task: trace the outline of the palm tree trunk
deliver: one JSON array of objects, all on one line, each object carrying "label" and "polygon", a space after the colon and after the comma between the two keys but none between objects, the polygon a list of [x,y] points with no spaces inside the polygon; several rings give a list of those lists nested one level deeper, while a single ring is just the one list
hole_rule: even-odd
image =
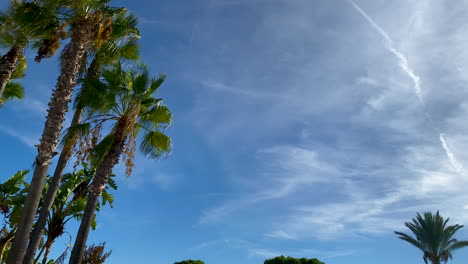
[{"label": "palm tree trunk", "polygon": [[[23,260],[23,264],[29,264],[33,263],[35,254],[40,242],[47,220],[48,215],[51,207],[52,206],[63,175],[63,172],[67,164],[72,152],[75,142],[68,142],[63,148],[59,157],[54,173],[53,177],[49,185],[49,188],[43,203],[41,207],[39,216],[37,220],[29,241],[25,256]],[[80,121],[82,111],[81,109],[77,109],[74,114],[70,127],[77,125]]]},{"label": "palm tree trunk", "polygon": [[125,132],[128,124],[132,121],[125,116],[120,119],[114,134],[114,141],[109,151],[101,162],[96,170],[95,177],[92,184],[86,207],[76,238],[70,258],[69,264],[81,264],[92,219],[93,219],[99,196],[105,188],[110,175],[112,172],[113,168],[118,162],[124,147],[126,136]]},{"label": "palm tree trunk", "polygon": [[46,247],[44,246],[43,246],[40,251],[33,263],[35,264],[38,263],[40,258],[44,252],[44,251]]},{"label": "palm tree trunk", "polygon": [[[52,206],[62,178],[64,170],[72,153],[73,148],[76,143],[76,138],[72,138],[63,148],[60,155],[48,190],[44,201],[42,205],[38,219],[31,235],[23,262],[23,264],[32,264],[43,233],[51,206]],[[96,56],[91,63],[86,74],[86,78],[99,78],[101,66]],[[75,110],[73,118],[70,127],[76,126],[80,122],[83,111],[82,107],[78,106]],[[83,85],[82,89],[87,89],[87,85]]]},{"label": "palm tree trunk", "polygon": [[86,47],[91,38],[88,28],[83,24],[78,23],[73,32],[71,41],[64,50],[61,60],[61,73],[58,79],[57,84],[52,96],[44,129],[40,143],[37,147],[38,151],[35,162],[35,169],[27,197],[22,212],[20,221],[18,225],[18,230],[13,240],[8,259],[6,264],[21,264],[23,260],[33,221],[36,215],[39,202],[47,173],[49,163],[56,152],[55,152],[65,117],[75,84],[75,80],[81,66]]},{"label": "palm tree trunk", "polygon": [[46,264],[47,263],[47,259],[50,252],[50,248],[51,248],[50,246],[46,246],[46,248],[43,260],[42,259],[42,264]]},{"label": "palm tree trunk", "polygon": [[24,52],[24,48],[20,46],[15,44],[0,60],[0,98],[1,98],[6,87],[9,81],[19,59],[23,54]]}]

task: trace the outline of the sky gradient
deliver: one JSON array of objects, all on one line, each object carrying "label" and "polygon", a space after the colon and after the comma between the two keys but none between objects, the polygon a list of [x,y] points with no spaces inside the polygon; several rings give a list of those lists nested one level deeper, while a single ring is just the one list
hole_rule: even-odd
[{"label": "sky gradient", "polygon": [[[106,208],[98,214],[98,229],[90,233],[90,243],[107,241],[107,248],[114,250],[108,264],[145,263],[169,264],[188,258],[204,260],[208,264],[254,264],[281,254],[297,257],[316,257],[328,264],[389,263],[423,263],[421,252],[394,236],[393,230],[406,232],[403,223],[424,210],[438,210],[454,224],[468,223],[468,122],[468,49],[468,1],[404,0],[313,0],[200,0],[194,1],[146,0],[134,1],[114,0],[112,5],[129,7],[140,19],[142,57],[155,75],[163,71],[169,76],[159,92],[174,114],[174,123],[168,131],[174,142],[173,154],[167,160],[153,161],[138,156],[133,176],[126,178],[121,167],[115,169],[119,184],[114,209]],[[58,73],[57,57],[35,64],[31,52],[26,56],[31,60],[25,81],[26,99],[12,102],[0,109],[0,142],[3,151],[0,163],[2,181],[19,170],[30,169],[43,126],[48,101]],[[468,259],[468,249],[455,252],[453,263],[465,263]],[[68,239],[55,243],[53,253],[62,252]],[[462,229],[458,234],[458,239],[468,239],[468,232]],[[77,224],[71,223],[68,227],[74,237]]]}]

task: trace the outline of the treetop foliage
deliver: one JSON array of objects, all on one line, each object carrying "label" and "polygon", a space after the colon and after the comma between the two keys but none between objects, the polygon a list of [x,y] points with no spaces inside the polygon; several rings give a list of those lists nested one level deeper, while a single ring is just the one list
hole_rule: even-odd
[{"label": "treetop foliage", "polygon": [[203,261],[199,260],[193,260],[189,259],[191,260],[185,260],[180,262],[176,262],[173,264],[206,264]]},{"label": "treetop foliage", "polygon": [[326,263],[322,262],[315,258],[308,259],[306,258],[295,258],[287,256],[288,257],[283,256],[279,256],[274,258],[265,260],[264,263],[265,264],[324,264]]}]

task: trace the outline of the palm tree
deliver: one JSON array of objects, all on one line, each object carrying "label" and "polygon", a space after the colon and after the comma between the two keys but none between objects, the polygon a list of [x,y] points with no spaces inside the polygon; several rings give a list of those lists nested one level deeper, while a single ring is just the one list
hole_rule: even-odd
[{"label": "palm tree", "polygon": [[34,164],[34,171],[29,190],[22,212],[21,220],[18,226],[18,230],[13,240],[8,259],[6,264],[22,264],[33,223],[38,207],[48,168],[52,158],[57,154],[55,151],[57,147],[64,120],[75,84],[76,78],[83,61],[83,57],[87,48],[95,41],[99,39],[107,39],[110,29],[111,21],[109,12],[114,11],[107,6],[108,0],[84,0],[80,1],[70,0],[56,0],[62,9],[63,13],[71,23],[71,38],[70,42],[64,49],[61,57],[60,70],[60,74],[57,81],[56,88],[53,92],[49,106],[46,122],[40,142],[37,146],[38,152]]},{"label": "palm tree", "polygon": [[37,1],[24,2],[19,0],[12,0],[7,11],[0,13],[0,47],[9,49],[0,59],[0,98],[2,98],[7,86],[18,63],[24,60],[24,49],[30,42],[45,38],[49,38],[53,35],[59,27],[59,23],[52,9],[46,8]]},{"label": "palm tree", "polygon": [[[120,12],[113,17],[112,28],[112,34],[109,40],[105,41],[94,55],[85,75],[85,79],[95,79],[100,77],[101,73],[102,67],[117,62],[120,58],[124,59],[135,60],[138,58],[138,48],[136,41],[140,37],[137,27],[137,21],[134,16],[127,14],[127,12]],[[28,247],[22,264],[29,264],[33,262],[36,251],[39,245],[49,212],[62,179],[63,172],[71,155],[73,149],[76,144],[76,138],[69,138],[63,145],[56,167],[45,198],[40,210],[39,216],[29,241]],[[79,97],[75,99],[75,110],[70,127],[78,125],[81,119],[84,104]],[[80,89],[86,89],[85,81]]]},{"label": "palm tree", "polygon": [[[45,251],[42,263],[47,263],[48,256],[51,248],[56,239],[64,234],[65,230],[65,226],[70,220],[75,219],[80,220],[84,211],[91,181],[94,176],[94,170],[87,168],[86,163],[84,168],[78,172],[65,174],[61,185],[47,220],[46,231],[46,237],[44,245],[34,262],[36,264],[44,251]],[[104,205],[109,203],[112,208],[113,196],[105,190],[105,195],[103,195],[100,204]],[[117,186],[111,177],[106,185],[115,190]],[[92,229],[95,229],[95,219],[93,219]]]},{"label": "palm tree", "polygon": [[402,240],[406,241],[419,249],[423,252],[423,258],[426,264],[427,264],[429,259],[434,264],[439,264],[441,261],[446,262],[450,259],[452,259],[452,251],[468,246],[468,241],[459,241],[453,237],[456,232],[464,226],[462,225],[455,225],[447,226],[449,219],[448,217],[445,221],[438,211],[434,215],[430,212],[426,212],[421,216],[418,212],[416,218],[412,218],[413,222],[405,222],[405,226],[409,228],[415,236],[415,238],[407,234],[400,232],[395,232]]},{"label": "palm tree", "polygon": [[113,71],[105,71],[103,75],[104,81],[96,81],[90,86],[94,88],[81,95],[87,98],[87,113],[91,116],[76,128],[68,132],[72,134],[90,135],[79,131],[100,130],[104,123],[111,122],[112,126],[111,132],[94,147],[91,154],[91,159],[97,166],[96,173],[86,207],[74,245],[69,264],[76,264],[81,263],[91,223],[98,199],[105,187],[106,182],[114,167],[118,163],[120,156],[124,153],[124,160],[127,167],[127,174],[131,173],[132,162],[136,147],[136,138],[143,131],[140,147],[142,153],[151,158],[157,158],[169,153],[172,145],[170,138],[162,132],[171,124],[172,116],[168,108],[162,104],[162,99],[153,98],[153,94],[165,79],[164,75],[157,78],[150,78],[148,69],[142,66],[140,69],[128,72],[123,72],[119,64]]}]

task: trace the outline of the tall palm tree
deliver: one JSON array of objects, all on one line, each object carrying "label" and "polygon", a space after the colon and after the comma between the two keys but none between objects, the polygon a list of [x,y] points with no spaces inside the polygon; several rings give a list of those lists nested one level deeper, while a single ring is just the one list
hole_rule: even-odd
[{"label": "tall palm tree", "polygon": [[440,264],[441,261],[446,262],[450,259],[452,259],[452,251],[468,246],[468,241],[459,241],[453,237],[456,232],[464,226],[459,224],[448,226],[449,217],[445,220],[437,211],[435,215],[430,212],[426,212],[421,215],[418,212],[416,218],[412,218],[412,222],[405,222],[405,226],[409,228],[414,235],[414,237],[401,232],[395,232],[402,240],[406,241],[419,249],[423,252],[423,258],[426,264],[427,264],[429,259],[434,264]]},{"label": "tall palm tree", "polygon": [[[106,182],[114,167],[118,163],[120,156],[124,153],[124,161],[128,168],[127,173],[131,173],[132,161],[135,152],[137,136],[142,132],[142,140],[140,144],[140,149],[142,153],[151,158],[157,158],[169,153],[172,145],[170,138],[162,132],[168,128],[172,120],[172,115],[168,108],[162,104],[162,99],[153,98],[153,94],[164,81],[165,75],[158,78],[150,78],[147,67],[128,72],[123,71],[118,65],[115,70],[103,72],[104,81],[96,81],[92,86],[94,90],[89,90],[81,95],[89,97],[87,110],[90,117],[80,125],[80,129],[85,130],[100,129],[104,123],[111,122],[112,126],[111,132],[94,147],[91,154],[92,161],[97,164],[96,175],[92,183],[92,187],[78,233],[75,241],[69,264],[77,264],[81,263],[91,223],[98,199],[105,187]],[[72,133],[77,133],[78,129],[74,129]]]},{"label": "tall palm tree", "polygon": [[[105,41],[96,52],[87,52],[94,55],[85,75],[85,79],[95,79],[100,77],[101,73],[102,67],[119,61],[120,57],[121,59],[136,60],[138,57],[138,47],[135,41],[140,38],[137,26],[137,21],[135,17],[125,12],[121,12],[114,15],[112,25],[112,33],[109,40]],[[49,212],[60,184],[64,170],[72,153],[73,148],[76,144],[76,138],[69,138],[63,145],[56,167],[45,198],[40,210],[39,216],[29,241],[28,247],[22,264],[29,264],[33,262],[36,251],[39,245]],[[79,96],[75,99],[75,110],[70,127],[73,127],[79,124],[82,115],[84,102],[83,103]],[[86,89],[85,81],[80,89]]]},{"label": "tall palm tree", "polygon": [[25,48],[30,42],[49,37],[54,34],[59,27],[59,22],[52,9],[45,8],[39,1],[30,1],[12,0],[8,9],[6,12],[0,12],[0,47],[9,49],[0,59],[0,99],[5,91],[12,76],[14,70],[17,65],[24,57],[24,52]]},{"label": "tall palm tree", "polygon": [[[49,213],[47,221],[44,246],[36,258],[35,263],[37,263],[44,252],[44,256],[42,262],[43,264],[47,262],[51,247],[57,238],[63,235],[65,231],[65,226],[70,220],[75,219],[80,220],[86,205],[87,195],[89,191],[91,181],[94,176],[94,170],[84,166],[84,168],[74,173],[65,174],[53,206]],[[113,196],[105,190],[99,205],[104,205],[109,203],[112,208]],[[117,186],[111,177],[107,184],[111,188],[116,190]],[[93,230],[95,227],[95,219],[93,219]]]},{"label": "tall palm tree", "polygon": [[51,159],[57,154],[55,151],[57,147],[64,120],[76,81],[77,74],[82,65],[84,55],[86,50],[92,43],[98,39],[106,39],[109,37],[103,32],[109,32],[111,21],[109,12],[113,11],[107,6],[108,0],[83,0],[79,1],[71,0],[56,0],[63,11],[71,25],[71,40],[64,49],[61,57],[60,68],[60,74],[57,81],[56,88],[53,92],[49,106],[48,113],[40,143],[37,147],[38,151],[34,164],[34,171],[29,190],[22,213],[20,222],[18,226],[18,230],[13,240],[8,259],[6,264],[22,264],[33,223],[37,210],[40,198]]}]

